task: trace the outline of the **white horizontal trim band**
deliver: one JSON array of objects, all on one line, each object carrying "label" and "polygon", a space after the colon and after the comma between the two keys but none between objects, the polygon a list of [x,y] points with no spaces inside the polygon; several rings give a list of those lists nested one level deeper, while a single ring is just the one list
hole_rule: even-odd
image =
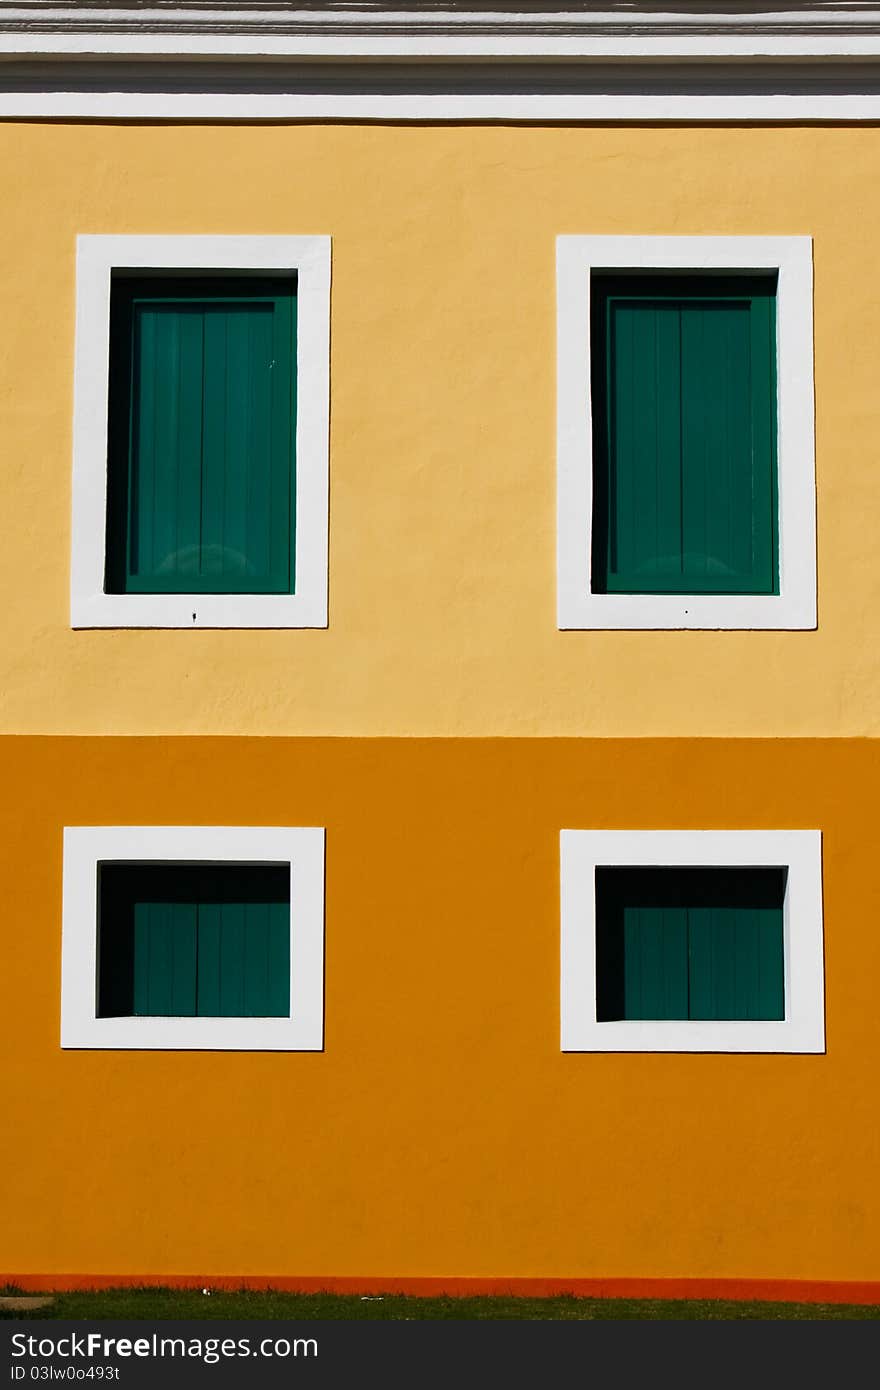
[{"label": "white horizontal trim band", "polygon": [[27,120],[59,119],[204,121],[453,121],[542,123],[550,121],[583,122],[643,121],[660,122],[872,122],[880,120],[880,92],[863,95],[814,94],[804,95],[539,95],[405,95],[363,96],[244,92],[230,93],[83,91],[0,91],[0,118]]},{"label": "white horizontal trim band", "polygon": [[729,32],[692,34],[650,33],[553,37],[489,36],[357,36],[332,37],[239,33],[229,34],[162,32],[116,34],[103,32],[65,33],[8,33],[0,23],[0,52],[20,58],[51,56],[72,57],[117,56],[133,57],[286,57],[360,59],[378,58],[513,59],[603,59],[610,60],[779,57],[787,58],[850,57],[876,57],[880,52],[880,25],[854,32],[776,34],[759,30],[744,35]]}]

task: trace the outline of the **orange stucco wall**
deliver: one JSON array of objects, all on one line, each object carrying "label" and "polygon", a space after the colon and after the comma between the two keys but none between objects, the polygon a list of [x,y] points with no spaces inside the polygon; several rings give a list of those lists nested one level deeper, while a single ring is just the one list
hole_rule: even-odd
[{"label": "orange stucco wall", "polygon": [[[674,1277],[880,1279],[877,980],[880,976],[875,824],[880,747],[868,741],[727,741],[82,739],[20,737],[1,740],[2,809],[3,966],[0,972],[0,1144],[13,1178],[0,1183],[0,1272],[175,1275]],[[322,1054],[62,1052],[59,1046],[61,827],[76,823],[318,824],[327,826],[326,1051]],[[818,827],[824,831],[827,1051],[825,1056],[561,1055],[558,1040],[558,832],[561,827]]]}]

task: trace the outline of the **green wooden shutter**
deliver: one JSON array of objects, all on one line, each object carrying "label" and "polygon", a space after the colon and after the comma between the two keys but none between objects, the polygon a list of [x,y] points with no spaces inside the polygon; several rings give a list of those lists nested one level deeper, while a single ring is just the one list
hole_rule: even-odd
[{"label": "green wooden shutter", "polygon": [[784,1018],[783,954],[782,908],[739,907],[690,908],[688,912],[689,1017],[693,1019],[715,1019],[768,1020]]},{"label": "green wooden shutter", "polygon": [[600,593],[778,593],[777,541],[775,287],[770,280],[734,277],[706,279],[595,276],[592,283],[593,408],[594,440],[593,590]]},{"label": "green wooden shutter", "polygon": [[288,593],[294,588],[296,297],[292,280],[125,280],[114,282],[111,303],[111,385],[108,484],[107,584],[110,591],[164,593]]},{"label": "green wooden shutter", "polygon": [[286,1016],[289,1011],[289,908],[283,903],[225,903],[200,906],[199,913],[199,940],[198,985],[199,1013],[204,1016]]},{"label": "green wooden shutter", "polygon": [[783,917],[785,870],[744,868],[732,869],[682,869],[610,868],[597,870],[597,1017],[601,1022],[614,1019],[771,1020],[784,1018]]},{"label": "green wooden shutter", "polygon": [[134,902],[134,990],[133,1011],[135,1015],[160,1016],[191,1016],[197,1012],[196,984],[197,936],[198,906],[187,902]]},{"label": "green wooden shutter", "polygon": [[286,1017],[290,1006],[290,925],[289,870],[273,866],[225,866],[105,865],[100,873],[99,1015],[254,1017]]},{"label": "green wooden shutter", "polygon": [[642,1019],[679,1019],[687,1017],[688,1001],[687,961],[688,957],[687,910],[672,908],[624,907],[623,920],[625,975],[625,1018]]}]

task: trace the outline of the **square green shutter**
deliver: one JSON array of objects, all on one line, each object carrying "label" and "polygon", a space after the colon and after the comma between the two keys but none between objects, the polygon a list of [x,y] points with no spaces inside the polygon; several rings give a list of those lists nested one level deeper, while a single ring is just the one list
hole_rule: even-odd
[{"label": "square green shutter", "polygon": [[289,870],[274,866],[174,866],[133,864],[102,866],[99,890],[99,1016],[287,1017],[290,1005],[290,925]]},{"label": "square green shutter", "polygon": [[597,968],[596,997],[598,1022],[619,1019],[664,1020],[772,1020],[784,1018],[784,914],[785,870],[743,867],[735,869],[652,869],[635,867],[599,869],[596,876],[597,904]]},{"label": "square green shutter", "polygon": [[111,298],[110,435],[108,467],[107,588],[113,592],[174,593],[290,593],[294,589],[296,345],[296,294],[293,280],[114,280]]},{"label": "square green shutter", "polygon": [[632,277],[593,277],[591,334],[593,357],[594,484],[592,578],[594,592],[647,593],[773,593],[778,591],[777,537],[775,288],[772,281],[743,277]]}]

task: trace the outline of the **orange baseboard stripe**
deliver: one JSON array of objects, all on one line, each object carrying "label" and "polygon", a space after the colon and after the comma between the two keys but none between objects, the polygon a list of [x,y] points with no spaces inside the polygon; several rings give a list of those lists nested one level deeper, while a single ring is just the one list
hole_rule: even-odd
[{"label": "orange baseboard stripe", "polygon": [[787,1302],[880,1305],[880,1281],[827,1281],[788,1279],[708,1278],[644,1278],[442,1277],[260,1276],[178,1275],[0,1274],[0,1287],[7,1283],[28,1292],[62,1292],[125,1288],[162,1288],[260,1291],[269,1289],[287,1293],[396,1294],[424,1297],[449,1296],[492,1296],[549,1297],[559,1295],[598,1298],[709,1299]]}]

